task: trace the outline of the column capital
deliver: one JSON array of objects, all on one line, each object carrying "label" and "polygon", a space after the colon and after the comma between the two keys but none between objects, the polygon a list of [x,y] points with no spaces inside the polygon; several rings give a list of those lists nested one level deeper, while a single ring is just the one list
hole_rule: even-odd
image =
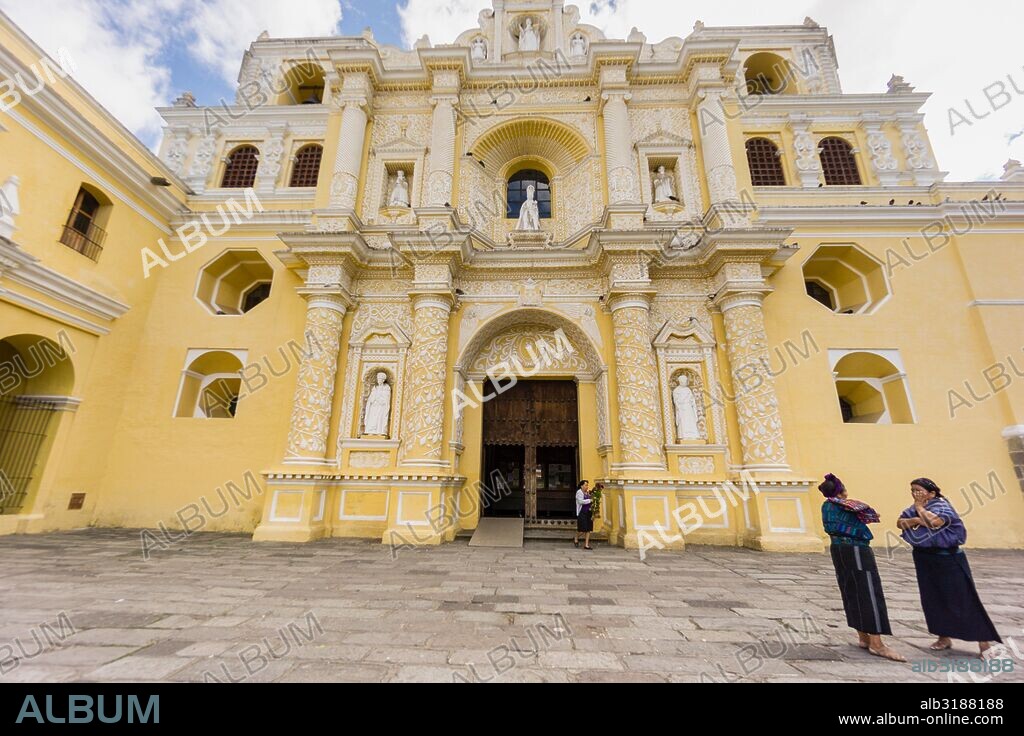
[{"label": "column capital", "polygon": [[450,313],[454,307],[455,301],[455,294],[448,292],[411,292],[410,297],[414,311],[431,308],[441,309]]},{"label": "column capital", "polygon": [[308,309],[320,308],[338,312],[344,317],[349,309],[354,305],[354,301],[347,289],[341,289],[326,291],[322,288],[310,287],[303,287],[296,291],[306,299]]},{"label": "column capital", "polygon": [[650,310],[656,290],[652,288],[651,290],[633,290],[611,291],[606,298],[607,306],[609,310],[613,315],[620,310],[633,308],[648,311]]},{"label": "column capital", "polygon": [[435,109],[440,106],[449,105],[453,107],[457,105],[459,101],[459,97],[457,93],[448,93],[443,92],[432,94],[429,99],[431,104]]},{"label": "column capital", "polygon": [[628,103],[632,100],[633,96],[632,92],[627,89],[608,89],[601,92],[602,108],[610,102],[620,100],[625,103]]},{"label": "column capital", "polygon": [[738,284],[730,284],[717,294],[712,301],[712,306],[723,314],[739,307],[754,306],[762,309],[765,298],[774,291],[765,284],[759,285],[748,284],[744,285]]}]

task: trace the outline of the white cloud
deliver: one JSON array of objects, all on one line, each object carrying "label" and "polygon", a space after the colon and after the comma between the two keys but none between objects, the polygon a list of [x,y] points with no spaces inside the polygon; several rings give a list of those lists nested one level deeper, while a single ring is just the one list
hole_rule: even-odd
[{"label": "white cloud", "polygon": [[166,102],[169,96],[170,72],[158,59],[159,46],[154,44],[144,28],[135,31],[121,27],[108,14],[108,9],[116,12],[117,7],[107,3],[87,3],[74,0],[49,0],[45,3],[34,0],[0,0],[0,7],[40,46],[51,56],[57,58],[60,48],[65,50],[75,66],[75,79],[128,128],[145,139],[154,135],[160,129],[160,118],[153,108]]},{"label": "white cloud", "polygon": [[173,46],[180,46],[221,80],[230,84],[235,83],[244,50],[264,30],[277,37],[329,35],[337,31],[342,15],[339,0],[113,0],[0,0],[0,7],[49,55],[56,57],[63,48],[76,65],[75,79],[116,117],[146,143],[155,143],[163,122],[154,108],[168,104],[179,90],[172,89],[169,57]]},{"label": "white cloud", "polygon": [[[827,0],[777,0],[773,3],[751,3],[747,0],[697,0],[671,4],[661,0],[600,0],[579,3],[585,21],[598,26],[611,37],[624,38],[634,26],[655,42],[669,36],[688,36],[697,18],[710,25],[800,24],[807,15],[827,26],[835,38],[840,64],[840,75],[845,92],[881,92],[892,73],[901,74],[920,91],[934,92],[926,108],[926,120],[941,168],[950,171],[952,180],[967,180],[999,174],[1007,157],[1024,158],[1024,135],[1011,142],[1008,138],[1024,129],[1024,94],[1017,94],[1006,76],[1011,75],[1018,89],[1024,90],[1024,56],[1020,55],[1019,30],[1024,24],[1024,4],[1005,0],[964,4],[913,0],[862,0],[854,4]],[[489,6],[487,0],[408,0],[398,8],[407,44],[427,32],[434,43],[450,43],[465,29],[475,27],[479,10]],[[1004,108],[994,112],[982,89],[998,80],[1004,82],[1011,98]],[[956,108],[972,120],[950,133],[949,109]],[[970,100],[976,113],[989,117],[974,121],[963,100]]]},{"label": "white cloud", "polygon": [[327,36],[337,33],[342,16],[341,5],[337,0],[208,0],[194,3],[187,24],[188,34],[184,40],[193,55],[200,61],[216,69],[223,79],[233,84],[237,78],[243,52],[258,35],[267,29],[272,37],[294,37]]}]

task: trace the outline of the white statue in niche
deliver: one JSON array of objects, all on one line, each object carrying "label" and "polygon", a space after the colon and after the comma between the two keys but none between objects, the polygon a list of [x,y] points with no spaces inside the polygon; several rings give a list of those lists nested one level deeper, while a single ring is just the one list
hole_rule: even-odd
[{"label": "white statue in niche", "polygon": [[540,50],[540,35],[538,30],[534,25],[533,18],[527,17],[524,24],[519,25],[519,52],[536,52]]},{"label": "white statue in niche", "polygon": [[679,378],[677,387],[673,392],[677,430],[678,441],[693,441],[702,439],[700,431],[696,394],[689,385],[689,377],[684,374]]},{"label": "white statue in niche", "polygon": [[472,42],[471,49],[471,58],[475,61],[486,61],[488,56],[487,46],[486,42],[482,37],[478,37]]},{"label": "white statue in niche", "polygon": [[519,219],[516,230],[533,232],[540,231],[540,225],[539,206],[535,198],[535,187],[531,184],[527,189],[527,200],[523,202]]},{"label": "white statue in niche", "polygon": [[666,171],[666,167],[662,165],[658,167],[657,171],[654,178],[654,202],[658,203],[676,201],[674,182],[674,178],[672,174]]},{"label": "white statue in niche", "polygon": [[402,207],[406,208],[410,207],[410,197],[408,181],[404,171],[400,170],[397,173],[388,204],[389,207]]},{"label": "white statue in niche", "polygon": [[577,32],[570,38],[570,53],[572,57],[582,57],[587,55],[587,43],[586,38],[581,32]]},{"label": "white statue in niche", "polygon": [[364,422],[364,434],[374,436],[389,436],[389,423],[391,407],[391,388],[387,383],[387,374],[381,372],[376,375],[376,385],[372,388],[366,403]]}]

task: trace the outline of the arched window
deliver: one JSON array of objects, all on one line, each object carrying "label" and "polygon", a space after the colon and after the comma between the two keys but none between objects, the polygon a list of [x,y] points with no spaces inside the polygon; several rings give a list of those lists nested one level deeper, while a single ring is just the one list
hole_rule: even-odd
[{"label": "arched window", "polygon": [[848,142],[835,136],[823,139],[819,147],[821,164],[823,169],[826,184],[832,186],[860,186],[862,182],[853,148]]},{"label": "arched window", "polygon": [[897,351],[831,351],[831,358],[841,414],[845,424],[914,424],[916,421],[906,376],[901,367],[902,362]]},{"label": "arched window", "polygon": [[241,390],[241,373],[245,355],[221,350],[189,351],[181,380],[175,414],[179,418],[212,419],[232,419],[236,416]]},{"label": "arched window", "polygon": [[233,150],[228,156],[221,186],[225,188],[239,188],[243,189],[252,187],[255,181],[259,162],[259,151],[255,146],[245,145]]},{"label": "arched window", "polygon": [[308,188],[317,186],[323,152],[323,148],[318,144],[312,144],[303,147],[296,153],[289,186],[295,188],[304,187]]},{"label": "arched window", "polygon": [[95,261],[99,258],[106,235],[105,231],[100,225],[102,207],[110,205],[109,200],[101,199],[101,195],[82,186],[79,190],[73,207],[68,217],[60,242]]},{"label": "arched window", "polygon": [[753,186],[786,186],[786,181],[778,147],[771,141],[765,138],[754,138],[746,141],[746,149],[749,168]]},{"label": "arched window", "polygon": [[744,65],[747,94],[764,96],[768,95],[791,94],[796,93],[795,76],[788,62],[779,55],[767,52],[753,54]]},{"label": "arched window", "polygon": [[517,172],[509,179],[507,193],[507,218],[516,219],[520,217],[522,204],[527,200],[529,186],[535,186],[535,198],[538,203],[540,219],[550,219],[552,214],[551,205],[551,193],[549,179],[542,171],[528,169]]}]

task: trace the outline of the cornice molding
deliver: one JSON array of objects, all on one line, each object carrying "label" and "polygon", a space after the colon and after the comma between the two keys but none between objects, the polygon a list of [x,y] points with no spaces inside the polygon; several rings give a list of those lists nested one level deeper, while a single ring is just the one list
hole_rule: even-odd
[{"label": "cornice molding", "polygon": [[[129,311],[130,307],[58,272],[42,264],[40,260],[26,252],[11,241],[0,238],[0,262],[14,264],[8,268],[0,269],[0,282],[6,280],[26,286],[49,298],[95,316],[110,323],[119,318]],[[95,329],[95,325],[84,323]]]}]

